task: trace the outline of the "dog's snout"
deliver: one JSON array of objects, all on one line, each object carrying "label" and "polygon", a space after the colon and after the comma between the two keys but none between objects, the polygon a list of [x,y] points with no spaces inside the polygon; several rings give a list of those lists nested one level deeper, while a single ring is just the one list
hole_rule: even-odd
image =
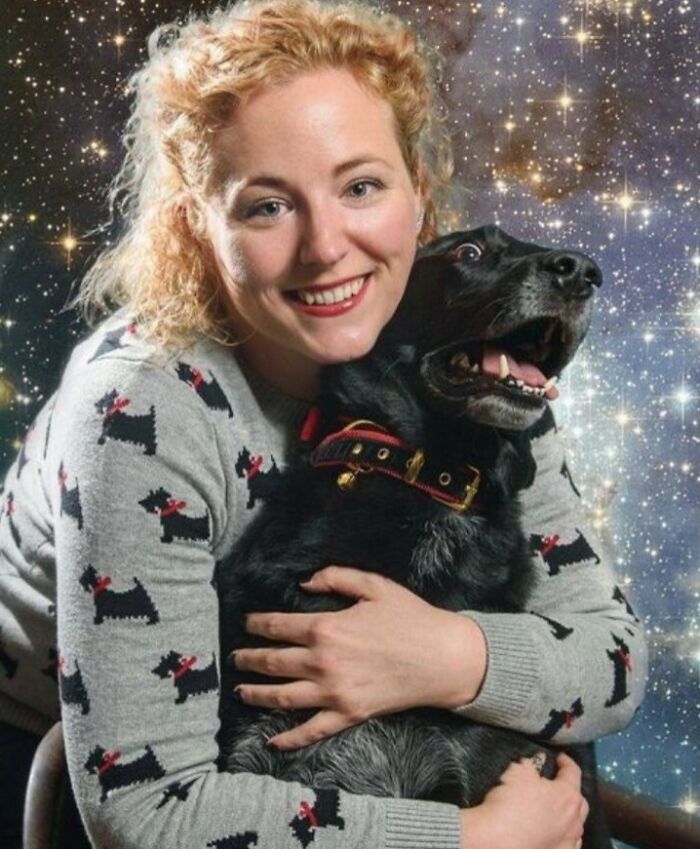
[{"label": "dog's snout", "polygon": [[582,300],[589,298],[593,292],[593,287],[600,287],[602,283],[602,274],[597,264],[584,254],[573,251],[554,251],[547,254],[541,261],[541,269],[549,274],[552,285],[564,298]]}]

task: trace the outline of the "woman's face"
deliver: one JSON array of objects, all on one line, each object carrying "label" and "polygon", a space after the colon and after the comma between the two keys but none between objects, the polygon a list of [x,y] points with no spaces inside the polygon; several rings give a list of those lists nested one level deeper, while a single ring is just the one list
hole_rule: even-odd
[{"label": "woman's face", "polygon": [[292,394],[311,394],[321,365],[354,359],[368,352],[401,300],[415,254],[422,206],[403,159],[395,133],[392,111],[386,102],[364,89],[347,69],[326,69],[301,74],[286,83],[262,89],[236,110],[231,123],[214,137],[216,177],[205,207],[208,238],[238,332],[250,337],[242,346],[245,355],[264,376]]}]

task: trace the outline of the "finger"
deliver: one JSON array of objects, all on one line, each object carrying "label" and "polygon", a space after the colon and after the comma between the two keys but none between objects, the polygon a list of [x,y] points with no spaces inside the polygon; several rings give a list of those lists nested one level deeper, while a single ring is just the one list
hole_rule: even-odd
[{"label": "finger", "polygon": [[345,716],[335,711],[329,710],[321,710],[304,723],[284,733],[271,738],[267,744],[273,747],[284,750],[300,748],[331,736],[355,724]]},{"label": "finger", "polygon": [[239,649],[232,653],[233,663],[237,670],[253,671],[273,677],[296,678],[311,678],[309,663],[310,653],[309,649],[298,646],[291,647],[259,648]]},{"label": "finger", "polygon": [[282,685],[240,685],[234,689],[243,703],[274,709],[289,710],[324,706],[324,700],[322,690],[312,681],[295,681]]},{"label": "finger", "polygon": [[316,572],[309,581],[300,583],[303,590],[319,591],[323,592],[330,591],[365,600],[376,597],[388,579],[376,573],[364,571],[356,568],[336,565],[331,565]]},{"label": "finger", "polygon": [[260,635],[272,640],[292,643],[300,645],[309,645],[311,641],[311,633],[315,623],[322,617],[329,615],[328,613],[294,613],[272,612],[270,613],[250,613],[245,618],[245,629],[248,633]]},{"label": "finger", "polygon": [[561,780],[580,790],[581,782],[581,770],[577,763],[562,751],[556,758],[558,770],[554,780]]}]

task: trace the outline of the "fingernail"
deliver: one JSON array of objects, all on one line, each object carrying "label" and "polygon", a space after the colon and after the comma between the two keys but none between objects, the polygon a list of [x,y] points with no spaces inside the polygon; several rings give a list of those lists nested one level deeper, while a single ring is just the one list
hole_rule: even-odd
[{"label": "fingernail", "polygon": [[236,651],[232,651],[234,652],[231,652],[227,659],[229,665],[235,668],[236,664],[235,663],[235,659]]},{"label": "fingernail", "polygon": [[243,700],[243,696],[241,692],[241,688],[240,687],[236,687],[233,691],[233,696],[237,701],[242,702]]}]

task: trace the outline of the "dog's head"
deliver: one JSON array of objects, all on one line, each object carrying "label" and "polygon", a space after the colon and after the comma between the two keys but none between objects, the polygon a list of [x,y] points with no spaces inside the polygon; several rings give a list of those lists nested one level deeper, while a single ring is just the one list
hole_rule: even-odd
[{"label": "dog's head", "polygon": [[571,360],[588,330],[592,312],[592,294],[602,281],[601,271],[593,260],[578,251],[552,249],[514,239],[498,227],[489,225],[437,238],[418,253],[401,305],[379,339],[379,347],[390,357],[392,350],[401,352],[402,365],[412,370],[427,404],[442,415],[465,417],[474,422],[517,432],[533,425],[545,410],[546,400],[557,397],[554,381]]}]

